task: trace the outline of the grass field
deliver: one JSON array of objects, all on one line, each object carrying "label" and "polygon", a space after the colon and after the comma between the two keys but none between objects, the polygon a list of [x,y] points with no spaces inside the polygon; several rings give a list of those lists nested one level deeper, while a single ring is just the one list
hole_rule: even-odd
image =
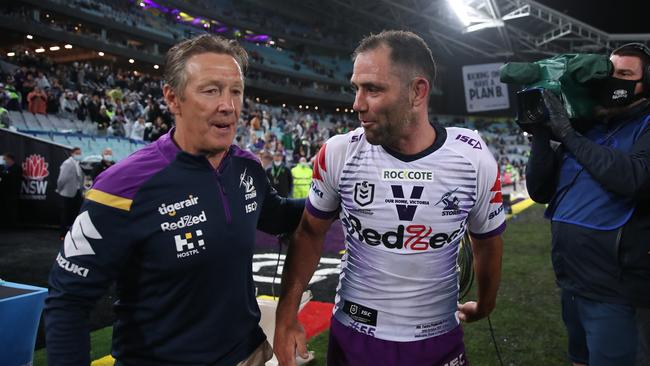
[{"label": "grass field", "polygon": [[[559,291],[555,285],[550,260],[550,231],[548,222],[542,218],[543,206],[535,205],[508,222],[508,227],[504,235],[504,246],[503,275],[496,308],[491,317],[492,324],[504,364],[508,366],[543,366],[568,365],[566,354],[566,337],[560,316]],[[484,366],[499,365],[487,320],[465,325],[465,341],[469,360],[473,365]],[[97,359],[109,353],[111,328],[105,328],[92,334],[92,359]],[[325,365],[328,332],[311,339],[309,347],[315,352],[316,359],[310,365]],[[35,355],[34,366],[46,366],[44,350],[40,350]],[[471,292],[468,298],[475,299]]]}]

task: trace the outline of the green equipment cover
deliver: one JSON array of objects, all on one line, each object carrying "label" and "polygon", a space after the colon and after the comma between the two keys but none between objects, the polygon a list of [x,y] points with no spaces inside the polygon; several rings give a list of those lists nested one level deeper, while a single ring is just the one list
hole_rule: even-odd
[{"label": "green equipment cover", "polygon": [[607,56],[598,54],[562,54],[557,56],[531,63],[517,62],[506,63],[500,70],[500,79],[502,83],[524,85],[524,89],[535,88],[545,88],[562,97],[566,109],[570,118],[588,118],[592,116],[595,102],[590,95],[589,88],[590,82],[606,78],[612,73],[613,67]]}]

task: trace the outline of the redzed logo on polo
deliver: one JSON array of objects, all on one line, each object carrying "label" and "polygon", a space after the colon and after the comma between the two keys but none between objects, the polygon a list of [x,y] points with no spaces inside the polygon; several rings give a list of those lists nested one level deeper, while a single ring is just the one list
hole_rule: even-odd
[{"label": "redzed logo on polo", "polygon": [[23,174],[24,179],[36,180],[42,180],[49,175],[48,167],[49,165],[41,155],[33,154],[28,156],[22,164]]}]

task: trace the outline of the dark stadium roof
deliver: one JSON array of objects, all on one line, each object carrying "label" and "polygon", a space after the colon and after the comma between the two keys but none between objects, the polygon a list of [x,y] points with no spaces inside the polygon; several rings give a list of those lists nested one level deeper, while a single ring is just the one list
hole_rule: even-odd
[{"label": "dark stadium roof", "polygon": [[[439,56],[444,58],[471,57],[502,59],[530,59],[570,52],[606,52],[624,43],[639,41],[650,45],[650,28],[642,14],[649,14],[647,0],[626,0],[615,6],[613,1],[523,0],[463,0],[464,4],[475,10],[487,20],[503,22],[504,26],[488,28],[466,33],[459,19],[451,9],[450,0],[246,0],[251,4],[256,4],[261,7],[286,8],[301,8],[328,18],[355,33],[356,37],[389,28],[409,29],[423,35]],[[635,32],[637,34],[621,34]]]}]

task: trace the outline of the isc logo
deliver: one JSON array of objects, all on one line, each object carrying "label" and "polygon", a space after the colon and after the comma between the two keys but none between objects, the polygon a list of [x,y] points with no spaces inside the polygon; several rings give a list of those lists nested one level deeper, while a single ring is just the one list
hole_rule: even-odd
[{"label": "isc logo", "polygon": [[473,147],[475,149],[481,149],[482,151],[482,147],[481,142],[477,140],[461,134],[458,134],[455,139],[466,143]]},{"label": "isc logo", "polygon": [[257,202],[253,202],[249,204],[247,204],[245,205],[245,209],[246,213],[250,213],[256,211],[257,207]]}]

